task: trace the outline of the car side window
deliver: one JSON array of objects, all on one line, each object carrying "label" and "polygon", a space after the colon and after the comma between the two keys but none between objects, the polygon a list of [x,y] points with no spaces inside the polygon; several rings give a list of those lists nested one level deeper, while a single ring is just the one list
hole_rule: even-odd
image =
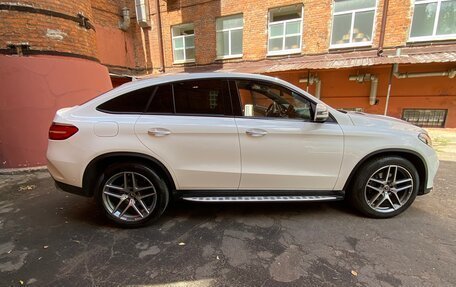
[{"label": "car side window", "polygon": [[185,81],[173,83],[174,92],[175,110],[176,114],[219,115],[224,115],[231,114],[229,102],[225,99],[228,97],[227,87],[227,81],[218,79],[209,79],[205,80],[197,80]]},{"label": "car side window", "polygon": [[242,110],[242,115],[246,117],[284,118],[293,119],[297,119],[309,121],[311,120],[311,103],[307,100],[294,92],[280,86],[268,83],[262,82],[244,80],[235,81],[236,83]]},{"label": "car side window", "polygon": [[143,113],[156,87],[152,86],[132,91],[122,95],[116,97],[98,106],[97,109],[104,112],[121,113]]},{"label": "car side window", "polygon": [[148,113],[157,113],[170,114],[174,113],[174,106],[173,99],[172,84],[166,84],[165,85],[161,85],[157,87],[153,95],[150,103],[147,110]]}]

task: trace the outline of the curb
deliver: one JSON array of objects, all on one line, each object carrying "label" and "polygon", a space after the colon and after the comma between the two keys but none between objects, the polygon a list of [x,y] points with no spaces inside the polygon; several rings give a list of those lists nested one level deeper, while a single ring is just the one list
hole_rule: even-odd
[{"label": "curb", "polygon": [[0,169],[0,175],[15,175],[31,173],[41,171],[46,171],[48,167],[44,166],[38,166],[36,167],[18,168],[14,168]]}]

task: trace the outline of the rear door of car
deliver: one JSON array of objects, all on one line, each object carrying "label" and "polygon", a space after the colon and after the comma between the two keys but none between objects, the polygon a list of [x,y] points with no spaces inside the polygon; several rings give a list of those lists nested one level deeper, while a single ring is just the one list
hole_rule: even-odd
[{"label": "rear door of car", "polygon": [[172,168],[176,178],[178,189],[184,190],[207,189],[221,189],[232,190],[238,188],[240,179],[240,151],[238,134],[232,111],[227,81],[223,79],[200,79],[180,81],[161,85],[156,88],[147,112],[138,118],[135,127],[135,132],[142,143],[150,149],[152,156],[156,157]]},{"label": "rear door of car", "polygon": [[303,95],[282,86],[273,83],[246,79],[229,81],[233,99],[233,108],[236,114],[236,123],[238,127],[241,152],[242,173],[239,189],[244,190],[332,190],[338,177],[343,154],[343,133],[336,121],[331,119],[324,123],[313,122],[312,117],[314,104]]}]

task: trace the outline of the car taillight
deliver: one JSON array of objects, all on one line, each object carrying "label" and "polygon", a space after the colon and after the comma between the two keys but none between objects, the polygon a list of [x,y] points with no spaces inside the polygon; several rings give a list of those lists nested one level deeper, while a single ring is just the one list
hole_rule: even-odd
[{"label": "car taillight", "polygon": [[51,126],[49,130],[49,139],[54,140],[63,140],[67,139],[73,135],[77,132],[78,132],[78,128],[72,125],[55,123],[54,121]]}]

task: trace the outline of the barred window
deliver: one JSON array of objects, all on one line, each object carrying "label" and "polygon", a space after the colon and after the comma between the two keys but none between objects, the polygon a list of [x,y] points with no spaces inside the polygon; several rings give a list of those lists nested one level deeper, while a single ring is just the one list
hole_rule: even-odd
[{"label": "barred window", "polygon": [[447,113],[447,109],[403,109],[402,119],[415,125],[422,127],[444,127],[446,119]]}]

